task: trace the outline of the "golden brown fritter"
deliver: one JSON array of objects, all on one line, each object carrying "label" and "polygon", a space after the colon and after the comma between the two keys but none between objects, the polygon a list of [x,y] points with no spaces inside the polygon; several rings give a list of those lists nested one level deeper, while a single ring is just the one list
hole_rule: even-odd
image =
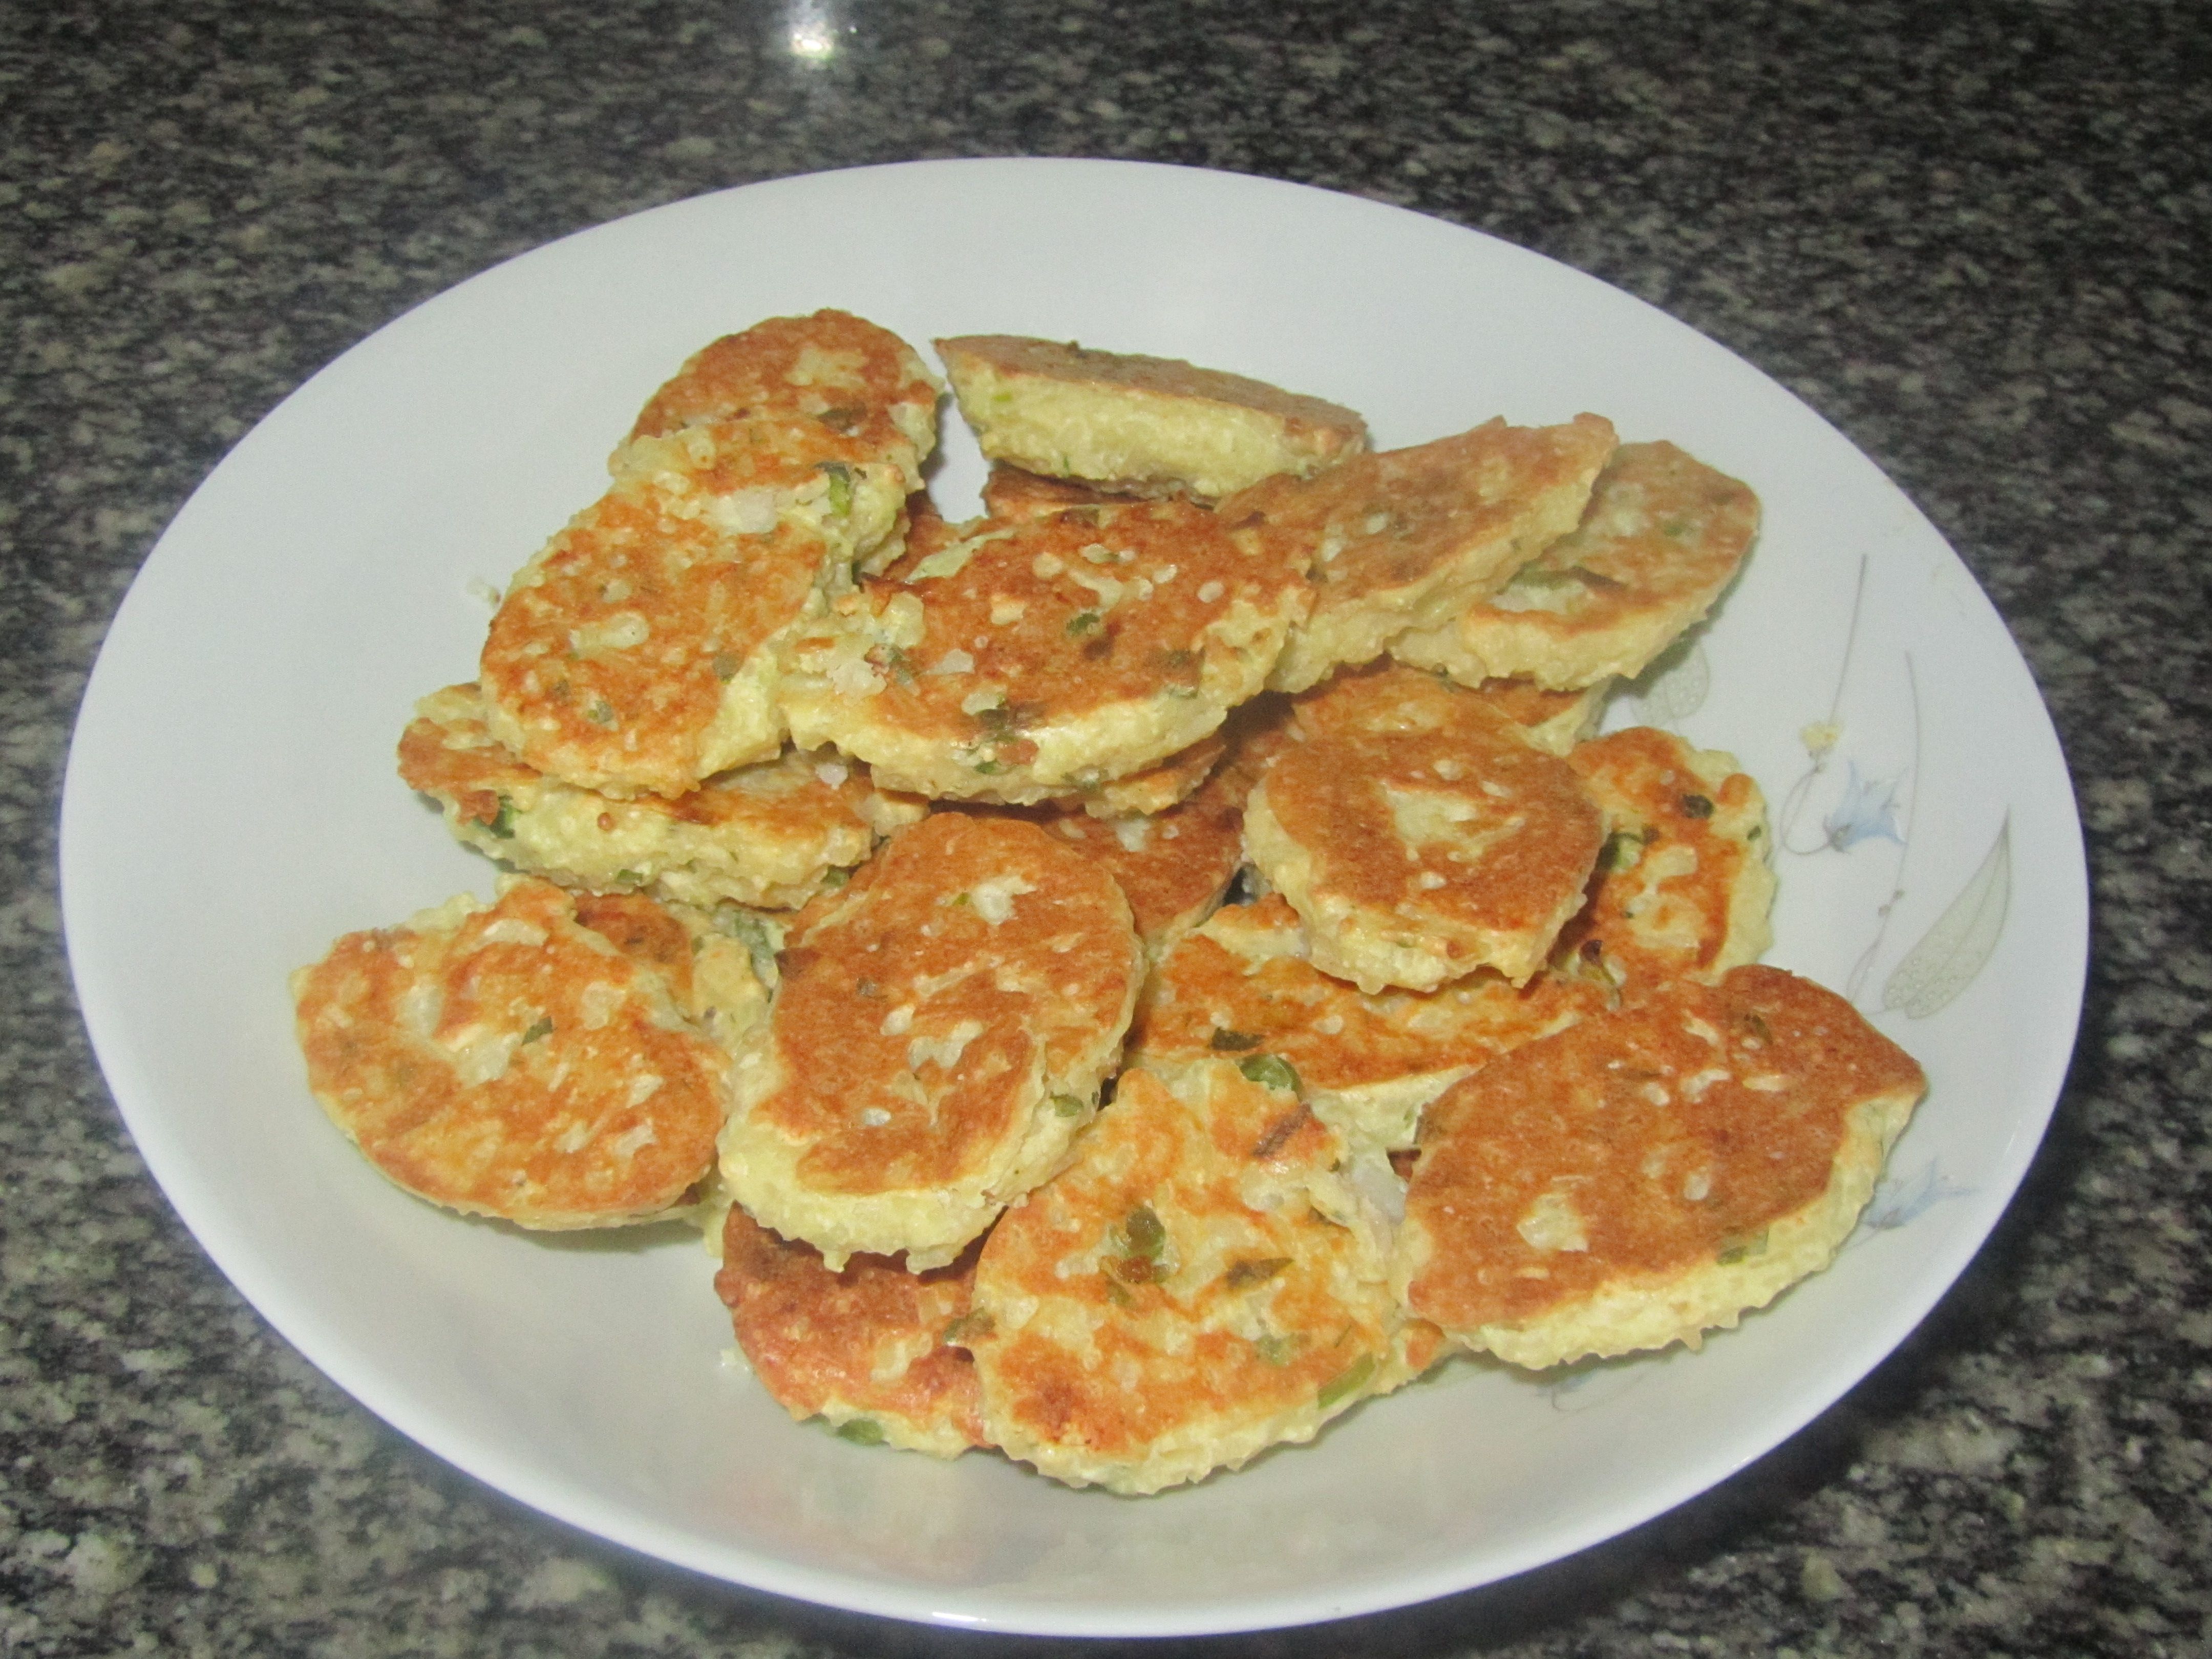
[{"label": "golden brown fritter", "polygon": [[1231,707],[1256,694],[1308,595],[1301,566],[1227,534],[1212,513],[1180,500],[1088,507],[1006,523],[981,520],[915,546],[883,578],[842,600],[796,641],[781,696],[794,738],[809,747],[828,742],[870,763],[884,785],[931,795],[1024,804],[1089,790],[1160,762],[1214,732]]},{"label": "golden brown fritter", "polygon": [[1700,1340],[1828,1262],[1854,1226],[1891,1146],[1925,1087],[1920,1067],[1834,994],[1778,969],[1747,965],[1714,985],[1681,981],[1496,1060],[1444,1094],[1428,1111],[1400,1238],[1399,1279],[1411,1310],[1468,1344],[1531,1367]]},{"label": "golden brown fritter", "polygon": [[781,957],[781,981],[767,1028],[736,1071],[734,1112],[722,1144],[721,1170],[731,1192],[762,1223],[817,1246],[834,1268],[853,1253],[906,1254],[917,1268],[948,1261],[1007,1204],[1050,1174],[1094,1108],[1101,1084],[1117,1060],[1141,969],[1127,902],[1109,874],[1042,829],[1012,819],[943,812],[896,834],[844,889],[819,898],[794,921]]},{"label": "golden brown fritter", "polygon": [[1425,1332],[1407,1330],[1389,1290],[1381,1225],[1337,1167],[1343,1145],[1287,1091],[1250,1079],[1228,1062],[1194,1070],[1174,1087],[1146,1072],[1125,1072],[1114,1103],[1079,1144],[1075,1163],[1000,1220],[978,1261],[967,1344],[975,1354],[987,1435],[1004,1449],[1058,1480],[1142,1494],[1238,1465],[1270,1444],[1309,1440],[1324,1422],[1362,1398],[1407,1381],[1434,1349]]},{"label": "golden brown fritter", "polygon": [[1316,592],[1310,612],[1295,629],[1269,680],[1275,688],[1293,692],[1314,685],[1338,665],[1370,661],[1406,629],[1440,625],[1504,583],[1512,574],[1580,520],[1594,479],[1615,445],[1613,428],[1600,416],[1583,415],[1564,425],[1526,429],[1493,421],[1461,434],[1414,447],[1361,456],[1310,479],[1272,478],[1221,502],[1222,519],[1233,529],[1255,533],[1282,559],[1308,556]]},{"label": "golden brown fritter", "polygon": [[833,1273],[812,1246],[780,1237],[732,1205],[724,1220],[715,1291],[729,1310],[738,1344],[765,1389],[796,1419],[822,1416],[844,1437],[860,1443],[887,1443],[946,1457],[985,1443],[979,1416],[980,1398],[969,1354],[948,1342],[969,1316],[975,1265],[974,1247],[956,1263],[917,1274],[896,1259],[858,1255]]},{"label": "golden brown fritter", "polygon": [[1724,752],[1696,750],[1671,732],[1637,726],[1580,744],[1565,757],[1606,818],[1607,838],[1588,903],[1562,931],[1557,951],[1584,969],[1597,966],[1613,984],[1639,988],[1676,977],[1712,978],[1757,958],[1771,941],[1769,916],[1774,890],[1764,799],[1754,781]]},{"label": "golden brown fritter", "polygon": [[1666,442],[1623,445],[1598,478],[1581,525],[1521,568],[1504,588],[1471,605],[1458,617],[1400,636],[1389,648],[1404,661],[1443,670],[1470,685],[1489,676],[1525,676],[1547,687],[1569,689],[1638,674],[1684,630],[1704,617],[1733,578],[1757,532],[1759,504],[1752,490]]},{"label": "golden brown fritter", "polygon": [[348,934],[293,981],[298,1032],[313,1091],[337,1124],[386,1175],[411,1192],[447,1207],[538,1228],[576,1228],[652,1218],[675,1207],[710,1168],[727,1088],[726,1057],[687,1017],[690,953],[678,925],[649,915],[650,900],[630,896],[580,921],[574,896],[546,882],[514,878],[489,907],[465,895],[396,927]]},{"label": "golden brown fritter", "polygon": [[714,772],[774,757],[784,735],[775,698],[780,642],[862,562],[891,544],[933,430],[934,385],[912,351],[893,335],[841,313],[773,320],[708,347],[649,404],[635,435],[614,455],[611,490],[574,519],[514,579],[488,633],[479,673],[491,732],[529,766],[578,786],[617,795],[682,795]]},{"label": "golden brown fritter", "polygon": [[1305,922],[1314,965],[1374,992],[1389,985],[1425,991],[1487,966],[1520,984],[1540,966],[1560,928],[1577,909],[1604,836],[1599,815],[1566,763],[1534,747],[1483,698],[1419,672],[1396,668],[1340,678],[1297,707],[1297,723],[1309,735],[1277,755],[1248,800],[1244,830],[1248,856]]}]

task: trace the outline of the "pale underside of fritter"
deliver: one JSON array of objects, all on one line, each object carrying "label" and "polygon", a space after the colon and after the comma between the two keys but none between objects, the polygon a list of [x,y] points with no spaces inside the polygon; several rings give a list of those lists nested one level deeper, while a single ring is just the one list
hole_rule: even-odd
[{"label": "pale underside of fritter", "polygon": [[1000,1210],[1057,1169],[1118,1058],[1137,989],[1142,960],[1126,899],[1106,872],[1033,823],[945,811],[898,833],[848,885],[802,911],[787,939],[772,1017],[738,1067],[720,1164],[727,1188],[759,1221],[818,1248],[834,1269],[853,1253],[906,1254],[912,1267],[941,1265],[986,1228]]},{"label": "pale underside of fritter", "polygon": [[866,769],[831,752],[787,751],[773,760],[720,774],[674,800],[652,794],[626,800],[568,785],[523,764],[491,736],[474,685],[447,687],[423,699],[399,744],[399,772],[408,785],[437,799],[456,838],[502,863],[568,885],[599,890],[651,890],[669,899],[701,907],[726,902],[774,908],[796,908],[815,895],[830,872],[860,864],[887,830],[921,817],[927,806],[913,798],[875,791]]},{"label": "pale underside of fritter", "polygon": [[795,643],[781,702],[795,739],[809,746],[829,742],[871,764],[880,784],[935,796],[1020,804],[1096,793],[1115,780],[1152,768],[1214,733],[1231,708],[1256,695],[1308,597],[1301,564],[1224,532],[1213,514],[1183,501],[1093,506],[1006,523],[986,520],[921,537],[887,575],[842,600]]},{"label": "pale underside of fritter", "polygon": [[1408,1307],[1467,1345],[1529,1368],[1700,1340],[1828,1263],[1856,1224],[1887,1153],[1925,1086],[1919,1067],[1833,993],[1775,969],[1738,968],[1717,986],[1682,981],[1494,1060],[1446,1093],[1429,1109],[1400,1235],[1396,1279]]},{"label": "pale underside of fritter", "polygon": [[1406,1327],[1388,1286],[1384,1227],[1337,1166],[1345,1148],[1289,1091],[1252,1081],[1225,1062],[1168,1083],[1139,1070],[1124,1073],[1115,1103],[1081,1140],[1072,1165],[1000,1221],[978,1261],[968,1344],[976,1357],[986,1432],[995,1444],[1058,1480],[1142,1494],[1240,1465],[1271,1444],[1309,1440],[1331,1416],[1413,1376],[1434,1351],[1431,1334]]},{"label": "pale underside of fritter", "polygon": [[1492,676],[1522,676],[1550,689],[1571,689],[1638,674],[1711,609],[1734,577],[1757,533],[1759,504],[1748,487],[1700,463],[1670,443],[1624,444],[1598,478],[1582,523],[1519,570],[1504,587],[1452,618],[1403,634],[1389,646],[1393,654],[1416,665],[1440,669],[1469,685]]},{"label": "pale underside of fritter", "polygon": [[1269,678],[1275,689],[1296,692],[1314,684],[1339,665],[1370,661],[1405,630],[1442,624],[1497,587],[1580,520],[1593,482],[1616,441],[1609,422],[1588,414],[1561,425],[1527,429],[1493,421],[1464,434],[1410,448],[1362,456],[1310,479],[1272,478],[1221,503],[1221,515],[1232,529],[1252,532],[1285,557],[1309,557],[1316,592],[1310,611],[1293,633]]},{"label": "pale underside of fritter", "polygon": [[611,463],[613,487],[561,532],[515,577],[494,620],[479,663],[489,726],[500,741],[534,769],[608,794],[679,796],[726,768],[773,758],[785,735],[775,696],[783,641],[863,564],[891,549],[934,432],[935,385],[908,347],[890,334],[840,313],[775,320],[708,346],[658,394]]},{"label": "pale underside of fritter", "polygon": [[1354,411],[1261,382],[1174,360],[1086,349],[1076,345],[1018,337],[981,336],[936,341],[960,409],[987,457],[1051,480],[1073,480],[1133,495],[1182,492],[1204,500],[1216,500],[1273,475],[1310,476],[1365,449],[1366,425]]}]

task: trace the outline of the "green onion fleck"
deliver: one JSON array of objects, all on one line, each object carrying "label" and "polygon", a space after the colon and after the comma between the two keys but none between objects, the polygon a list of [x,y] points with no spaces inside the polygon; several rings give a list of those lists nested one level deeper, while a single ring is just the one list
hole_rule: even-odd
[{"label": "green onion fleck", "polygon": [[1362,1358],[1321,1388],[1316,1401],[1321,1409],[1327,1410],[1352,1395],[1365,1385],[1376,1370],[1376,1358],[1370,1354]]},{"label": "green onion fleck", "polygon": [[501,839],[512,838],[515,833],[514,822],[517,809],[510,798],[503,794],[497,797],[498,807],[495,815],[484,826],[490,835]]},{"label": "green onion fleck", "polygon": [[521,1043],[527,1044],[537,1042],[551,1034],[554,1029],[554,1021],[549,1017],[541,1017],[526,1029],[520,1040]]},{"label": "green onion fleck", "polygon": [[1254,1345],[1261,1358],[1270,1365],[1279,1367],[1289,1364],[1303,1345],[1303,1337],[1296,1334],[1272,1334],[1256,1339]]},{"label": "green onion fleck", "polygon": [[872,1446],[883,1444],[885,1437],[882,1425],[872,1418],[857,1417],[835,1427],[834,1433],[839,1438],[858,1445]]},{"label": "green onion fleck", "polygon": [[1099,612],[1085,611],[1072,615],[1066,625],[1066,632],[1071,637],[1082,637],[1097,630],[1103,625]]},{"label": "green onion fleck", "polygon": [[1074,1094],[1055,1093],[1050,1097],[1049,1103],[1053,1110],[1060,1117],[1072,1119],[1081,1115],[1085,1109],[1085,1103]]},{"label": "green onion fleck", "polygon": [[1268,1281],[1291,1264],[1286,1256],[1254,1259],[1241,1259],[1232,1263],[1223,1275],[1223,1283],[1231,1291],[1244,1290]]},{"label": "green onion fleck", "polygon": [[1724,1266],[1734,1265],[1751,1257],[1765,1255],[1769,1240],[1766,1232],[1763,1231],[1756,1235],[1724,1240],[1717,1256],[1717,1264]]},{"label": "green onion fleck", "polygon": [[1254,1054],[1240,1062],[1239,1070],[1245,1079],[1266,1087],[1295,1092],[1299,1085],[1296,1072],[1287,1061],[1274,1054]]},{"label": "green onion fleck", "polygon": [[849,512],[854,495],[852,476],[849,468],[839,462],[823,463],[821,468],[829,480],[828,500],[832,514],[842,515]]},{"label": "green onion fleck", "polygon": [[1123,1220],[1121,1233],[1127,1247],[1126,1254],[1148,1261],[1157,1261],[1164,1251],[1166,1241],[1165,1229],[1156,1213],[1147,1206],[1140,1204],[1133,1208]]},{"label": "green onion fleck", "polygon": [[1217,1027],[1209,1039],[1209,1046],[1212,1050],[1223,1052],[1239,1052],[1256,1048],[1261,1040],[1259,1035]]}]

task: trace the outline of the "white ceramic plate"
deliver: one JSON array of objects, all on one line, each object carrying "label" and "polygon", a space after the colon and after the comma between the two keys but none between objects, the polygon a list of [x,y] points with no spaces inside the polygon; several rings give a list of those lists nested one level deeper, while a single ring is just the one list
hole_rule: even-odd
[{"label": "white ceramic plate", "polygon": [[[1053,1633],[1195,1632],[1294,1624],[1402,1604],[1499,1578],[1585,1547],[1686,1499],[1778,1444],[1887,1354],[1960,1272],[2012,1194],[2045,1127],[2071,1048],[2084,966],[2087,902],[2078,824],[2061,754],[2030,677],[1984,596],[1927,520],[1832,428],[1758,371],[1639,301],[1530,253],[1407,211],[1253,178],[1101,161],[984,161],[912,164],[772,182],[672,205],[560,241],[483,274],[393,322],[311,380],[240,444],[177,516],[121,607],[85,698],[66,782],[62,865],[68,944],[97,1053],[137,1142],[177,1209],[226,1273],[309,1359],[399,1430],[501,1490],[590,1531],[704,1572],[824,1603],[915,1620]],[[917,341],[969,331],[1023,332],[1202,361],[1361,409],[1384,447],[1441,436],[1499,412],[1524,423],[1603,411],[1631,438],[1669,437],[1760,491],[1765,530],[1745,576],[1697,647],[1613,719],[1655,718],[1741,757],[1778,807],[1781,890],[1772,960],[1843,989],[1926,1065],[1933,1086],[1861,1231],[1833,1268],[1704,1349],[1534,1380],[1466,1363],[1233,1475],[1144,1502],[1060,1488],[987,1454],[943,1465],[799,1427],[720,1357],[730,1340],[702,1249],[690,1238],[536,1240],[438,1213],[388,1186],[337,1136],[303,1087],[284,980],[345,930],[387,923],[492,877],[395,778],[392,745],[418,694],[471,675],[489,611],[482,597],[602,485],[604,457],[651,389],[700,343],[767,314],[847,307]],[[936,489],[954,510],[974,500],[981,462],[957,431]]]}]

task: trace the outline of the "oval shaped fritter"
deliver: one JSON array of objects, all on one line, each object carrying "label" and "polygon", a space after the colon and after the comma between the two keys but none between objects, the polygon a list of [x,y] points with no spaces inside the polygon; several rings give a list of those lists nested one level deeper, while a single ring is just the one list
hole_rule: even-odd
[{"label": "oval shaped fritter", "polygon": [[860,562],[889,548],[933,431],[935,385],[912,351],[894,335],[841,313],[775,320],[710,345],[655,397],[634,435],[613,457],[611,489],[568,523],[514,579],[489,630],[478,674],[493,734],[533,769],[608,794],[680,796],[717,771],[774,757],[785,732],[775,703],[779,645]]},{"label": "oval shaped fritter", "polygon": [[808,747],[830,743],[868,763],[884,786],[935,796],[1025,804],[1088,791],[1187,749],[1218,728],[1231,708],[1258,692],[1307,596],[1302,563],[1228,534],[1212,513],[1182,501],[1094,505],[1006,522],[981,520],[915,542],[886,575],[840,602],[794,643],[781,697],[794,738]]},{"label": "oval shaped fritter", "polygon": [[1409,1308],[1463,1342],[1529,1368],[1699,1340],[1827,1263],[1854,1227],[1888,1151],[1926,1086],[1919,1066],[1835,994],[1779,969],[1747,965],[1714,985],[1683,981],[1504,1056],[1456,1085],[1430,1109],[1408,1193],[1397,1274]]},{"label": "oval shaped fritter", "polygon": [[1623,445],[1599,477],[1581,524],[1518,570],[1505,586],[1448,621],[1408,632],[1391,643],[1391,653],[1408,663],[1442,669],[1470,685],[1489,676],[1525,676],[1548,688],[1570,689],[1638,674],[1684,630],[1703,617],[1733,579],[1757,532],[1759,504],[1751,489],[1666,442]]},{"label": "oval shaped fritter", "polygon": [[690,958],[679,924],[664,929],[634,896],[605,918],[626,949],[578,919],[575,896],[542,880],[514,878],[489,907],[465,894],[399,927],[345,935],[320,962],[293,976],[297,1030],[312,1090],[336,1123],[386,1176],[411,1192],[450,1208],[538,1228],[568,1229],[650,1219],[676,1207],[710,1168],[725,1105],[728,1066],[724,1052],[693,1024],[663,968]]},{"label": "oval shaped fritter", "polygon": [[1386,1247],[1380,1222],[1336,1168],[1344,1146],[1288,1090],[1251,1080],[1225,1061],[1169,1084],[1140,1070],[1124,1073],[1115,1099],[1079,1142],[1075,1163],[1000,1220],[978,1261],[969,1346],[975,1355],[986,1434],[1007,1452],[1058,1480],[1142,1494],[1237,1466],[1271,1444],[1306,1440],[1356,1401],[1407,1381],[1431,1351],[1422,1333],[1407,1330],[1387,1284]]},{"label": "oval shaped fritter", "polygon": [[1417,671],[1395,669],[1340,678],[1297,711],[1306,738],[1277,755],[1247,802],[1244,842],[1252,862],[1307,924],[1313,963],[1372,993],[1391,985],[1425,991],[1487,966],[1520,984],[1540,967],[1561,927],[1577,910],[1603,838],[1601,818],[1567,763],[1535,748],[1480,697]]},{"label": "oval shaped fritter", "polygon": [[781,981],[768,1024],[736,1071],[734,1110],[722,1144],[721,1169],[731,1192],[763,1224],[819,1248],[833,1269],[854,1253],[905,1254],[915,1268],[947,1262],[1006,1206],[1057,1169],[1118,1057],[1142,969],[1127,902],[1109,874],[1033,823],[945,811],[897,833],[846,888],[820,898],[796,918],[781,957]]},{"label": "oval shaped fritter", "polygon": [[715,1290],[731,1314],[735,1337],[756,1375],[772,1396],[797,1419],[822,1416],[841,1436],[859,1443],[888,1443],[946,1458],[985,1443],[972,1358],[952,1342],[968,1322],[975,1266],[973,1249],[955,1263],[922,1273],[909,1272],[902,1260],[859,1255],[833,1273],[811,1245],[780,1237],[732,1205],[723,1219]]}]

